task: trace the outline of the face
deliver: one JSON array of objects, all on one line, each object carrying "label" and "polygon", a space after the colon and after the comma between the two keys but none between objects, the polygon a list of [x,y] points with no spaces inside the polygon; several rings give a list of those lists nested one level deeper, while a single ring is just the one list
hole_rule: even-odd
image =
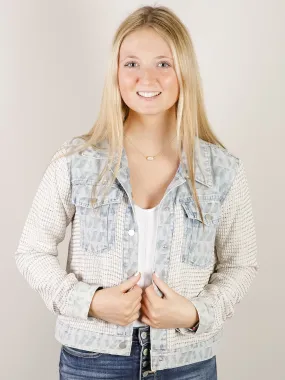
[{"label": "face", "polygon": [[[165,40],[156,32],[151,28],[134,31],[124,39],[121,46],[119,54],[119,58],[118,79],[121,96],[128,107],[132,110],[138,113],[147,115],[162,113],[168,110],[175,104],[178,99],[179,93],[179,86],[178,81],[174,67],[174,63],[171,51]],[[150,92],[160,93],[150,97],[145,97]]]}]

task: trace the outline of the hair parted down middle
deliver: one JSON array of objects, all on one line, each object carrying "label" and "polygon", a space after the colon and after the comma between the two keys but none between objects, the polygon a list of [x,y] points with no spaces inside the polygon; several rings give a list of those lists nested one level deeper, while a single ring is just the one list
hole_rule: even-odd
[{"label": "hair parted down middle", "polygon": [[[179,84],[179,96],[176,106],[176,140],[180,161],[183,148],[187,158],[188,171],[194,199],[203,223],[204,221],[195,185],[195,166],[192,157],[195,157],[195,140],[196,136],[210,143],[226,148],[218,139],[213,132],[208,121],[204,104],[202,87],[199,69],[191,37],[186,27],[174,12],[166,6],[143,6],[132,12],[118,27],[113,38],[111,51],[104,83],[100,107],[97,119],[89,132],[78,136],[86,141],[72,151],[64,155],[66,156],[75,152],[80,152],[91,146],[95,149],[100,149],[99,143],[107,139],[108,159],[92,190],[92,194],[98,184],[110,170],[110,165],[115,162],[114,173],[108,186],[104,186],[106,195],[119,170],[123,147],[123,141],[124,123],[128,116],[129,109],[121,97],[118,82],[118,64],[120,47],[125,37],[137,30],[143,28],[153,28],[169,45],[173,56],[175,69]],[[96,201],[96,197],[92,197],[91,202]]]}]

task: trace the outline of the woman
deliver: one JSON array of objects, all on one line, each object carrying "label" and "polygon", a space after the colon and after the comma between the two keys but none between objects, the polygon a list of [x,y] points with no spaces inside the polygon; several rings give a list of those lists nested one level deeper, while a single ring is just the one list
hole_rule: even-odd
[{"label": "woman", "polygon": [[[234,306],[244,297],[257,271],[255,230],[246,175],[241,159],[228,152],[211,130],[206,115],[195,54],[188,30],[169,8],[145,6],[138,9],[125,19],[115,34],[98,120],[89,133],[66,141],[55,154],[43,177],[26,222],[16,254],[16,265],[30,284],[40,294],[50,311],[57,315],[55,338],[62,344],[59,365],[60,379],[205,379],[217,379],[216,353],[222,334],[224,322],[234,314]],[[71,221],[72,226],[66,271],[61,268],[57,259],[57,245],[64,239],[66,228]]]}]

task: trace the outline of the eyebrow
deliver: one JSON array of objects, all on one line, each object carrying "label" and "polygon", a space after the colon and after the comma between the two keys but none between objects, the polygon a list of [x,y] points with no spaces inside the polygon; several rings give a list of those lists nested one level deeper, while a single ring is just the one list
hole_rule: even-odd
[{"label": "eyebrow", "polygon": [[[167,56],[161,55],[154,58],[157,59],[165,58],[173,60],[172,58]],[[128,58],[134,58],[139,59],[137,56],[133,55],[128,55],[128,56],[121,60],[122,61]]]}]

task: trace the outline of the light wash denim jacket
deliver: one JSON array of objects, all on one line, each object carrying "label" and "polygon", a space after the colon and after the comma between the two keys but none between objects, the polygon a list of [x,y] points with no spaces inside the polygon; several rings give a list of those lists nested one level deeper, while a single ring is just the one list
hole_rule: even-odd
[{"label": "light wash denim jacket", "polygon": [[[33,289],[39,293],[49,310],[56,315],[55,338],[63,345],[90,351],[129,356],[131,351],[133,324],[121,326],[88,316],[89,307],[95,291],[100,287],[106,288],[118,285],[136,273],[138,269],[138,229],[131,192],[130,176],[127,157],[124,149],[119,173],[104,201],[100,195],[94,209],[90,201],[92,185],[107,161],[106,153],[90,147],[79,153],[53,160],[63,153],[84,141],[78,137],[64,142],[54,155],[44,173],[26,220],[15,256],[17,267]],[[224,322],[234,315],[234,305],[239,303],[248,290],[258,270],[256,237],[248,184],[242,161],[224,149],[200,139],[195,139],[196,146],[200,145],[200,158],[195,161],[196,173],[195,182],[206,226],[204,230],[187,181],[186,158],[184,153],[179,167],[159,204],[156,249],[153,261],[153,268],[168,286],[191,301],[199,313],[199,327],[196,333],[186,328],[158,329],[150,327],[151,351],[151,371],[177,367],[208,359],[215,355],[223,332]],[[71,232],[66,270],[61,268],[58,259],[58,244],[64,239],[67,227],[71,222]],[[159,289],[153,283],[157,294],[161,296]]]}]

